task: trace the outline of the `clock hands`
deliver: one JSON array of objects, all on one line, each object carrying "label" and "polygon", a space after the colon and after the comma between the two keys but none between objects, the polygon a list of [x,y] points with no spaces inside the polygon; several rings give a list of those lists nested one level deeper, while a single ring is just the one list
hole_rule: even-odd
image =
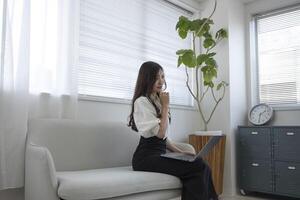
[{"label": "clock hands", "polygon": [[259,114],[258,124],[259,122],[260,124],[261,115],[266,112],[266,108],[264,111]]}]

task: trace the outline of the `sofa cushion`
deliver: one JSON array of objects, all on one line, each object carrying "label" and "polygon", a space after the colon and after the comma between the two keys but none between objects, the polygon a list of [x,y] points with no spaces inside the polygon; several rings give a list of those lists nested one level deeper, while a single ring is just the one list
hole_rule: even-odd
[{"label": "sofa cushion", "polygon": [[71,171],[56,172],[59,184],[58,195],[63,199],[70,200],[68,199],[77,200],[89,200],[107,198],[150,191],[170,189],[177,189],[182,187],[180,179],[174,176],[158,173],[149,172],[133,171],[131,166],[126,167],[121,167],[97,169],[93,170]]},{"label": "sofa cushion", "polygon": [[[55,119],[34,119],[29,122],[27,142],[46,147],[49,151],[53,159],[57,171],[70,171],[85,170],[105,168],[125,166],[131,165],[132,156],[138,144],[140,137],[139,135],[128,127],[126,123],[114,122],[105,122]],[[110,156],[106,156],[108,151]]]}]

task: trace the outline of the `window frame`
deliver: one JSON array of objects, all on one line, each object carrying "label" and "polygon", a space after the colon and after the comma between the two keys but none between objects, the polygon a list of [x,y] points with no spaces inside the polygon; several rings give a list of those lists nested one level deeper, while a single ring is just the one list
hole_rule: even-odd
[{"label": "window frame", "polygon": [[[249,38],[250,56],[249,61],[250,59],[250,71],[251,87],[252,89],[250,93],[251,93],[251,106],[255,105],[256,104],[261,103],[260,100],[259,88],[260,84],[259,75],[258,52],[258,39],[257,20],[260,19],[290,12],[300,9],[300,4],[296,4],[294,5],[288,6],[272,10],[270,10],[260,13],[252,14],[251,19],[249,25]],[[300,110],[300,103],[298,104],[274,104],[270,105],[273,109],[274,110],[280,110],[284,111],[293,110]]]},{"label": "window frame", "polygon": [[[78,100],[81,101],[90,101],[94,102],[109,103],[116,104],[131,105],[131,100],[118,98],[106,97],[102,96],[98,96],[88,95],[78,94]],[[182,105],[170,104],[170,108],[178,109],[189,110],[196,111],[197,109],[196,105],[195,104],[193,99],[193,106],[186,106]]]},{"label": "window frame", "polygon": [[[78,92],[78,97],[77,97],[79,101],[89,101],[107,103],[120,104],[131,105],[131,100],[127,99],[117,98],[112,97],[98,96],[82,94]],[[199,17],[200,15],[200,9],[196,9],[187,3],[184,3],[179,0],[162,0],[169,3],[174,6],[192,13],[192,17]],[[197,106],[193,98],[192,99],[192,105],[188,106],[184,105],[172,104],[170,104],[170,108],[171,108],[196,111],[197,109],[198,111]],[[193,91],[195,89],[194,84],[195,86],[195,77],[193,73],[190,74],[190,78],[192,78],[192,87]],[[77,41],[79,41],[79,34],[80,30],[78,27],[77,34],[78,36]],[[79,48],[79,42],[77,45],[78,45]],[[192,46],[192,42],[191,40],[191,44]]]}]

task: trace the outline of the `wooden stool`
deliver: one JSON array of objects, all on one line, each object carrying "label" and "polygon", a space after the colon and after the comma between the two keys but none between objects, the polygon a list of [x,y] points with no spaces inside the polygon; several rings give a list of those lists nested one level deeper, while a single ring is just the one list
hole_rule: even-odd
[{"label": "wooden stool", "polygon": [[[223,178],[224,164],[225,148],[226,136],[224,135],[219,142],[212,150],[208,155],[204,157],[204,160],[206,160],[210,166],[211,168],[214,185],[217,193],[219,196],[223,191]],[[211,136],[207,135],[199,135],[191,134],[193,135],[189,135],[189,142],[195,149],[197,154],[201,149],[207,143]]]}]

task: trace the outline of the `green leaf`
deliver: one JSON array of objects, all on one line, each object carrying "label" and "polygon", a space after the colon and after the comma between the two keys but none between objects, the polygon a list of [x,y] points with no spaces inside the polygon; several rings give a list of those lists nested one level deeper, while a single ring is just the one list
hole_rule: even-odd
[{"label": "green leaf", "polygon": [[[210,28],[210,25],[209,24],[205,24],[202,28],[202,26],[200,27],[199,28],[196,32],[196,36],[200,37],[204,35],[205,33],[209,32]],[[201,27],[201,31],[200,29]]]},{"label": "green leaf", "polygon": [[178,33],[181,38],[184,39],[188,36],[187,35],[188,31],[183,29],[179,29]]},{"label": "green leaf", "polygon": [[178,67],[183,63],[182,58],[180,55],[178,58],[177,68]]},{"label": "green leaf", "polygon": [[223,84],[222,82],[218,84],[217,87],[217,91],[221,89],[220,88],[224,85]]},{"label": "green leaf", "polygon": [[205,81],[204,82],[204,86],[207,86],[213,88],[214,87],[214,83],[210,81],[211,82]]},{"label": "green leaf", "polygon": [[212,76],[217,78],[217,72],[216,68],[212,68],[211,71]]},{"label": "green leaf", "polygon": [[205,64],[207,65],[215,68],[216,66],[216,61],[211,57],[209,57],[209,58],[205,60]]},{"label": "green leaf", "polygon": [[197,65],[200,65],[205,62],[206,58],[207,60],[208,58],[207,54],[200,54],[199,56],[198,54],[197,61]]},{"label": "green leaf", "polygon": [[207,54],[208,57],[212,57],[216,55],[216,53],[214,52]]},{"label": "green leaf", "polygon": [[193,20],[191,23],[191,25],[190,30],[193,31],[198,31],[202,24],[201,20],[199,19],[195,19],[197,20]]},{"label": "green leaf", "polygon": [[216,68],[209,66],[205,66],[201,68],[202,74],[203,72],[203,77],[204,81],[208,83],[213,82],[211,81],[215,78],[213,77],[217,77],[217,72]]},{"label": "green leaf", "polygon": [[209,32],[205,32],[203,35],[204,37],[208,39],[208,38],[212,38],[212,36]]},{"label": "green leaf", "polygon": [[209,38],[208,38],[204,40],[203,45],[205,49],[206,47],[206,49],[214,45],[215,45],[215,41],[213,39]]},{"label": "green leaf", "polygon": [[181,49],[177,51],[176,52],[177,55],[181,55],[190,50],[191,49]]},{"label": "green leaf", "polygon": [[185,39],[187,36],[189,29],[190,31],[191,25],[191,21],[187,18],[185,16],[181,16],[180,15],[179,20],[176,25],[176,29],[178,32],[179,36],[183,39]]},{"label": "green leaf", "polygon": [[204,74],[208,69],[209,66],[203,66],[201,69],[201,70]]},{"label": "green leaf", "polygon": [[190,50],[186,52],[182,55],[182,60],[183,64],[187,66],[188,67],[192,68],[196,66],[197,64],[197,60],[195,54],[192,50]]},{"label": "green leaf", "polygon": [[217,39],[221,39],[228,38],[228,34],[226,30],[225,29],[221,29],[217,31],[215,37]]},{"label": "green leaf", "polygon": [[179,19],[179,21],[177,22],[175,30],[177,30],[179,28],[185,27],[185,24],[187,24],[189,20],[188,19],[188,18],[184,16],[180,16]]},{"label": "green leaf", "polygon": [[224,81],[223,81],[219,83],[217,87],[217,90],[220,90],[222,86],[227,87],[229,84]]}]

